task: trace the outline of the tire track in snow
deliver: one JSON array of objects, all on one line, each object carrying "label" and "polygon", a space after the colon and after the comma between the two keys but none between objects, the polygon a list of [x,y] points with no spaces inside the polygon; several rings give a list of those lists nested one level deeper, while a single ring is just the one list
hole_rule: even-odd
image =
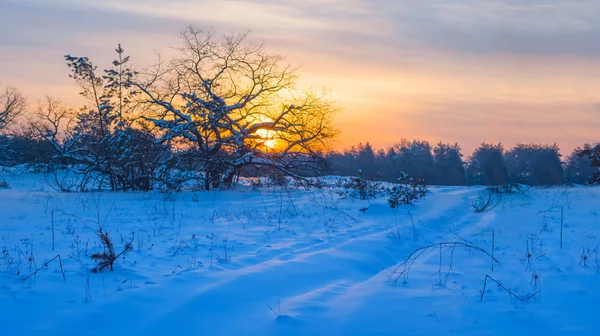
[{"label": "tire track in snow", "polygon": [[[230,299],[238,301],[234,304],[226,306],[230,314],[238,316],[248,316],[247,321],[268,317],[269,312],[266,306],[275,304],[275,298],[283,298],[283,304],[296,301],[296,306],[302,301],[297,298],[315,298],[316,293],[327,296],[329,301],[339,297],[345,297],[346,293],[354,291],[362,284],[377,280],[382,273],[381,268],[385,269],[397,263],[394,252],[385,248],[385,232],[388,227],[382,224],[372,229],[373,220],[369,220],[357,229],[348,230],[331,242],[322,242],[288,252],[263,262],[237,270],[227,271],[223,275],[227,279],[199,290],[188,301],[179,303],[169,311],[162,311],[163,320],[171,320],[165,316],[181,318],[185,311],[193,311],[198,302],[213,302]],[[462,207],[464,198],[456,197],[463,193],[441,195],[446,202],[436,204],[421,220],[427,225],[430,218],[435,218],[434,223],[445,220],[448,213],[454,214],[457,207]],[[268,287],[260,289],[260,297],[248,298],[248,302],[254,302],[250,307],[243,304],[245,295],[235,290],[249,283],[258,282],[262,279],[268,280]],[[373,263],[373,252],[380,254],[376,264]],[[235,314],[234,311],[240,311],[249,310],[244,314]],[[256,306],[256,302],[264,302],[264,307]],[[322,269],[328,270],[324,274],[320,274]],[[293,281],[302,277],[302,282]],[[373,251],[373,246],[377,246],[376,251]]]}]

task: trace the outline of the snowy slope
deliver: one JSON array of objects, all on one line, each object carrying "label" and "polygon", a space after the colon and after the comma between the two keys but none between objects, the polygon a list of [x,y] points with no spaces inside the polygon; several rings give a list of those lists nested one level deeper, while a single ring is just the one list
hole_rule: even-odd
[{"label": "snowy slope", "polygon": [[[156,193],[57,193],[50,189],[41,175],[0,172],[0,180],[9,181],[10,189],[0,189],[0,335],[172,335],[187,334],[244,335],[508,335],[597,334],[596,310],[600,305],[598,248],[600,189],[578,188],[533,189],[522,195],[506,195],[499,206],[488,212],[475,214],[471,205],[485,190],[481,188],[433,188],[430,194],[414,206],[390,209],[385,198],[368,201],[340,199],[334,189],[304,190],[241,187],[232,191],[166,194]],[[111,235],[118,250],[134,234],[132,251],[116,262],[114,272],[91,273],[94,263],[88,256],[103,249],[94,231],[99,221]],[[390,282],[398,275],[391,272],[417,248],[441,242],[461,242],[492,252],[499,262],[492,271],[492,259],[482,252],[462,247],[431,248],[415,259],[408,274]],[[481,292],[486,274],[494,278],[517,296],[526,297],[537,292],[531,299],[521,301],[489,281],[481,302]],[[61,258],[66,280],[62,276],[57,259],[26,281],[21,280],[58,254]],[[561,208],[563,212],[563,249],[560,248]],[[54,251],[52,251],[52,227],[54,222]]]}]

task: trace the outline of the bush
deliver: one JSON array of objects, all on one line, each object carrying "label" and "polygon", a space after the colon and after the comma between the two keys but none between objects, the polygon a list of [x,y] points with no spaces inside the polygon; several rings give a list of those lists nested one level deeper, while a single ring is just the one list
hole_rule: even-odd
[{"label": "bush", "polygon": [[399,179],[400,182],[404,181],[409,183],[401,184],[397,185],[389,189],[389,197],[388,202],[392,208],[397,208],[401,205],[412,205],[414,201],[419,199],[425,197],[427,192],[427,187],[423,179],[409,178],[405,175]]},{"label": "bush", "polygon": [[0,189],[5,189],[9,188],[9,183],[7,181],[3,180],[1,181],[0,182]]},{"label": "bush", "polygon": [[523,185],[515,183],[507,183],[509,184],[504,184],[502,185],[489,187],[489,189],[491,193],[500,194],[521,194],[526,192],[527,190]]},{"label": "bush", "polygon": [[358,170],[358,176],[349,178],[346,182],[342,184],[343,188],[347,190],[346,191],[339,193],[343,196],[354,198],[358,198],[362,200],[373,199],[385,193],[386,189],[381,183],[373,182],[366,179],[362,176],[362,170]]}]

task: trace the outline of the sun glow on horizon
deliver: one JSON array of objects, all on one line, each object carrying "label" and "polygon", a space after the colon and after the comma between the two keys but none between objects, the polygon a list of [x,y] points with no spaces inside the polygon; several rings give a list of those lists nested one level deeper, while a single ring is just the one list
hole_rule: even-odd
[{"label": "sun glow on horizon", "polygon": [[259,140],[260,144],[270,149],[275,149],[276,145],[277,145],[277,141],[275,138],[276,132],[271,130],[261,129],[260,129],[255,133],[263,140]]}]

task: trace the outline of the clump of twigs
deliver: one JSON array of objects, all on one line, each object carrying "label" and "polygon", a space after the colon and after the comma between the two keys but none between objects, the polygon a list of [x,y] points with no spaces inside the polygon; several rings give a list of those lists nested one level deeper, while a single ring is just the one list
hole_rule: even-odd
[{"label": "clump of twigs", "polygon": [[124,242],[124,246],[122,252],[116,253],[113,242],[109,235],[109,233],[104,231],[102,227],[100,227],[97,232],[96,232],[100,240],[104,250],[102,253],[95,253],[91,255],[91,259],[97,262],[97,266],[91,271],[95,273],[103,271],[104,269],[109,268],[110,271],[113,271],[113,267],[114,263],[117,259],[133,249],[134,232],[130,241]]},{"label": "clump of twigs", "polygon": [[9,183],[5,180],[1,180],[0,183],[0,189],[8,189],[9,187]]},{"label": "clump of twigs", "polygon": [[392,240],[398,242],[400,242],[402,238],[402,235],[400,230],[400,226],[396,222],[395,230],[390,230],[386,229],[386,236]]},{"label": "clump of twigs", "polygon": [[[486,274],[484,281],[483,289],[481,291],[480,301],[482,301],[484,296],[487,284],[488,279],[496,283],[498,287],[502,289],[508,293],[511,299],[514,298],[522,302],[530,299],[536,296],[537,294],[538,296],[540,292],[539,290],[528,296],[520,296],[516,294],[512,291],[507,288],[499,282],[490,276]],[[532,281],[536,280],[536,284],[537,286],[537,281],[539,281],[539,276],[535,273],[533,273],[532,277]]]},{"label": "clump of twigs", "polygon": [[210,243],[209,251],[210,259],[210,265],[208,266],[212,267],[213,265],[214,255],[216,244],[217,239],[218,241],[218,235],[216,235],[213,233],[209,235],[206,235],[206,238],[209,239]]},{"label": "clump of twigs", "polygon": [[536,274],[538,273],[534,271],[532,274],[531,279],[532,277],[531,282],[534,286],[534,288],[537,288],[538,285],[540,280],[539,279],[539,274]]},{"label": "clump of twigs", "polygon": [[[406,283],[410,271],[416,260],[429,250],[438,249],[440,254],[440,261],[438,273],[439,275],[439,284],[442,285],[446,282],[452,268],[452,260],[454,256],[454,251],[457,247],[461,247],[480,252],[488,256],[494,262],[499,264],[500,262],[491,254],[482,248],[473,244],[460,242],[440,242],[442,243],[437,243],[418,248],[412,253],[394,269],[388,277],[388,280],[393,282],[396,285],[402,277]],[[446,275],[442,277],[442,258],[444,249],[450,250],[450,263]]]},{"label": "clump of twigs", "polygon": [[600,264],[598,256],[599,251],[598,250],[598,245],[593,249],[587,248],[582,248],[582,252],[580,258],[580,266],[587,267],[589,265],[593,266],[596,270],[596,271],[600,270]]},{"label": "clump of twigs", "polygon": [[471,205],[476,213],[481,213],[485,212],[490,211],[496,207],[501,203],[501,197],[491,189],[488,189],[487,197],[483,196],[479,196],[478,199]]},{"label": "clump of twigs", "polygon": [[[542,246],[541,242],[539,242],[539,237],[533,236],[526,240],[526,251],[521,259],[520,259],[522,263],[526,263],[526,270],[530,270],[532,265],[532,261],[540,259],[546,256],[546,253],[541,250]],[[537,247],[535,246],[537,242]]]},{"label": "clump of twigs", "polygon": [[282,316],[281,309],[281,300],[279,299],[277,299],[278,304],[277,308],[279,308],[276,310],[269,305],[268,307],[273,313],[279,317]]}]

